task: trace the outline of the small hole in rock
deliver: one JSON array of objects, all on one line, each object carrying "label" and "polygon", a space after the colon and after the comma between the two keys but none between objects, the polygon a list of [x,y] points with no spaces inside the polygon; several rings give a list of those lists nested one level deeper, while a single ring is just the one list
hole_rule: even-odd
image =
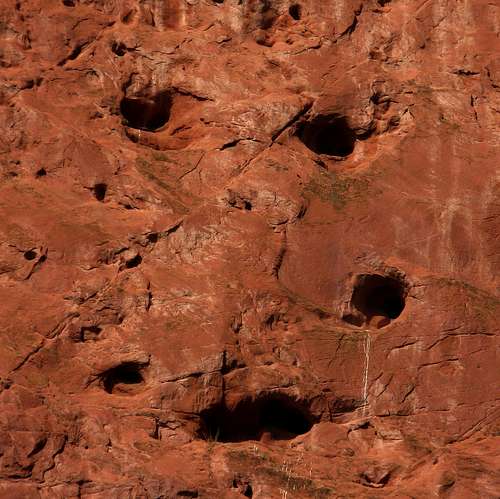
[{"label": "small hole in rock", "polygon": [[121,19],[122,23],[127,24],[129,24],[133,19],[135,12],[134,8],[123,15]]},{"label": "small hole in rock", "polygon": [[356,326],[359,327],[363,326],[364,322],[363,317],[357,314],[353,313],[348,313],[343,315],[343,319],[344,321]]},{"label": "small hole in rock", "polygon": [[228,203],[230,206],[241,210],[250,211],[252,210],[253,206],[251,201],[236,193],[229,191],[229,196]]},{"label": "small hole in rock", "polygon": [[204,411],[200,414],[201,424],[197,435],[206,440],[214,440],[222,442],[238,442],[266,438],[270,440],[289,440],[308,432],[311,428],[314,421],[307,408],[289,397],[282,394],[269,394],[253,399],[245,399],[232,409],[227,408],[224,404],[220,404]]},{"label": "small hole in rock", "polygon": [[236,489],[245,497],[252,498],[253,496],[253,490],[251,484],[247,482],[249,481],[244,481],[239,478],[234,478],[232,484],[232,488]]},{"label": "small hole in rock", "polygon": [[36,177],[39,178],[47,175],[47,173],[45,169],[44,168],[40,168],[35,174]]},{"label": "small hole in rock", "polygon": [[63,2],[62,2],[65,6],[70,7],[74,7],[75,5],[75,1],[73,0],[63,0]]},{"label": "small hole in rock", "polygon": [[268,0],[264,0],[261,4],[261,9],[260,27],[264,30],[270,29],[273,25],[276,19],[276,13],[272,7],[270,2]]},{"label": "small hole in rock", "polygon": [[148,242],[155,244],[154,243],[158,242],[159,238],[159,237],[158,233],[154,232],[150,233],[146,236]]},{"label": "small hole in rock", "polygon": [[347,121],[344,117],[336,115],[320,115],[303,124],[299,130],[298,135],[301,140],[309,149],[318,154],[323,154],[344,157],[352,153],[354,150],[356,139],[355,133],[350,128]]},{"label": "small hole in rock", "polygon": [[336,416],[348,413],[354,412],[359,406],[359,402],[354,399],[350,398],[345,399],[340,397],[330,404],[330,412],[332,416]]},{"label": "small hole in rock", "polygon": [[24,258],[27,260],[34,260],[37,256],[37,252],[33,250],[29,250],[24,253]]},{"label": "small hole in rock", "polygon": [[106,195],[107,189],[107,185],[103,183],[99,183],[94,185],[93,190],[92,188],[95,198],[99,201],[104,201]]},{"label": "small hole in rock", "polygon": [[84,326],[79,329],[70,331],[70,336],[71,340],[77,343],[80,342],[84,342],[92,340],[96,341],[103,329],[98,326]]},{"label": "small hole in rock", "polygon": [[128,269],[136,267],[140,265],[142,261],[142,258],[140,254],[137,254],[137,255],[127,261],[126,260],[125,267],[128,268]]},{"label": "small hole in rock", "polygon": [[105,391],[110,394],[119,394],[130,395],[138,392],[144,384],[144,379],[141,373],[141,366],[136,363],[124,363],[107,371],[101,376],[103,386]]},{"label": "small hole in rock", "polygon": [[392,320],[397,318],[402,312],[405,306],[406,290],[404,284],[396,278],[374,274],[365,274],[358,276],[357,281],[354,287],[351,299],[351,308],[360,313],[347,314],[343,317],[345,321],[357,326],[376,321],[375,327],[382,327],[388,324]]},{"label": "small hole in rock", "polygon": [[377,488],[381,488],[388,484],[391,477],[391,472],[375,468],[371,470],[364,472],[360,473],[360,483],[365,486],[370,487]]},{"label": "small hole in rock", "polygon": [[293,19],[297,21],[301,19],[301,6],[298,4],[294,4],[289,7],[289,14]]},{"label": "small hole in rock", "polygon": [[4,379],[0,381],[0,388],[7,390],[10,389],[13,383],[12,380],[8,379]]},{"label": "small hole in rock", "polygon": [[154,131],[164,126],[169,120],[172,101],[170,94],[167,92],[161,92],[151,97],[124,97],[121,102],[120,107],[121,113],[129,127],[141,130],[150,131]]},{"label": "small hole in rock", "polygon": [[127,52],[127,48],[122,42],[118,42],[114,41],[111,46],[111,49],[113,53],[120,57],[124,56]]},{"label": "small hole in rock", "polygon": [[98,326],[90,326],[86,327],[82,327],[80,333],[81,336],[81,340],[85,342],[85,341],[96,340],[99,336],[102,331],[102,328]]}]

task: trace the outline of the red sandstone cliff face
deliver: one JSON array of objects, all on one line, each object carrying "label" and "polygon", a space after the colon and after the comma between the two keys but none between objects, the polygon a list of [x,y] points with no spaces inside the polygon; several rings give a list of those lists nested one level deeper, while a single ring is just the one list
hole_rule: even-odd
[{"label": "red sandstone cliff face", "polygon": [[500,133],[500,4],[494,0],[79,0],[0,0],[0,266],[1,292],[0,498],[218,498],[499,497],[499,403]]}]

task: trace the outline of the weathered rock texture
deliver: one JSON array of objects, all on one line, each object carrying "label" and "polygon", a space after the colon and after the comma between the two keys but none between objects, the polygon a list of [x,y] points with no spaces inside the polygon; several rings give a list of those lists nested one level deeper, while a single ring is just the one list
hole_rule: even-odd
[{"label": "weathered rock texture", "polygon": [[500,456],[499,282],[500,254],[500,3],[489,0],[0,0],[0,272],[1,292],[0,498],[223,498],[498,497]]}]

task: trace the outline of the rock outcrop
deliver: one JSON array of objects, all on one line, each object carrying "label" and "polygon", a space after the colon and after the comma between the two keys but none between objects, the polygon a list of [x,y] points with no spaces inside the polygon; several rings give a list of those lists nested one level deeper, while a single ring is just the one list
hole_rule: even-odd
[{"label": "rock outcrop", "polygon": [[410,497],[497,498],[500,488],[499,270],[500,266],[500,3],[489,0],[0,0],[0,498],[252,498],[271,499]]}]

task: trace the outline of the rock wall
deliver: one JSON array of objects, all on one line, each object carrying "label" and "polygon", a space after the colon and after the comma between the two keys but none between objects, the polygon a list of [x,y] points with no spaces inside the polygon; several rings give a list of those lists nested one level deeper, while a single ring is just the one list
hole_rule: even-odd
[{"label": "rock wall", "polygon": [[499,319],[500,217],[500,3],[487,0],[0,0],[0,498],[257,498],[266,499],[410,497],[496,498],[500,489]]}]

